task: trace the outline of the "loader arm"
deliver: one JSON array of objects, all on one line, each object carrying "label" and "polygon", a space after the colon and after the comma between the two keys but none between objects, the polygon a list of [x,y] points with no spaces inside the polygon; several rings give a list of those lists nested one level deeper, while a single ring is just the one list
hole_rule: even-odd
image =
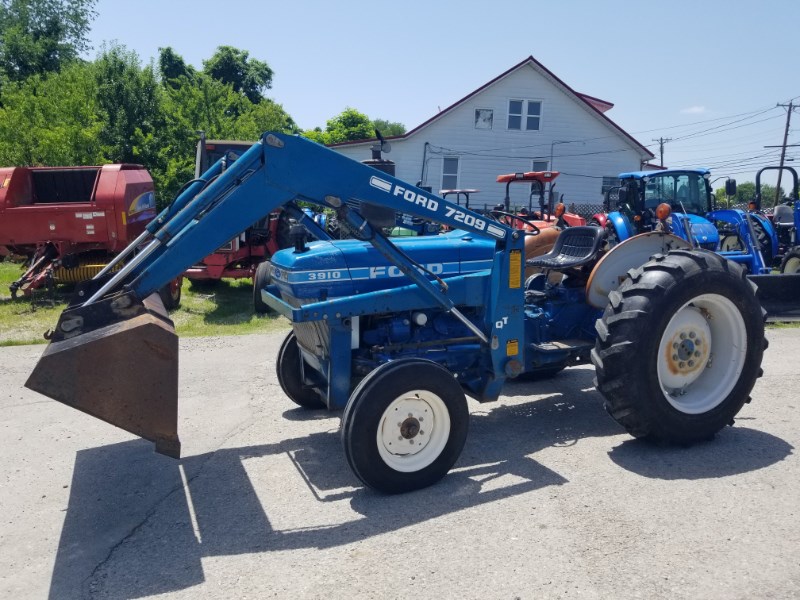
[{"label": "loader arm", "polygon": [[513,231],[506,226],[346,157],[304,138],[278,133],[268,133],[200,192],[189,188],[176,202],[184,207],[163,221],[145,250],[137,257],[139,261],[103,293],[109,292],[124,284],[142,300],[262,217],[293,200],[310,202],[329,208],[341,208],[346,200],[353,199],[423,218],[505,243]]},{"label": "loader arm", "polygon": [[[223,171],[222,159],[191,183],[139,238],[121,254],[130,258],[116,274],[106,273],[78,287],[72,301],[60,317],[49,344],[25,386],[156,443],[156,451],[178,458],[181,446],[177,434],[178,378],[178,346],[174,326],[155,292],[204,257],[277,208],[302,200],[332,209],[402,271],[429,299],[464,323],[481,341],[485,360],[483,395],[496,398],[506,374],[518,371],[523,321],[524,234],[303,138],[269,132]],[[482,309],[482,322],[475,324],[459,311],[444,282],[433,283],[369,219],[370,206],[383,207],[391,212],[410,214],[496,241],[488,290]],[[332,377],[341,380],[350,363],[345,352]],[[344,331],[350,327],[343,321],[335,326]],[[353,200],[361,203],[361,209],[349,208]]]}]

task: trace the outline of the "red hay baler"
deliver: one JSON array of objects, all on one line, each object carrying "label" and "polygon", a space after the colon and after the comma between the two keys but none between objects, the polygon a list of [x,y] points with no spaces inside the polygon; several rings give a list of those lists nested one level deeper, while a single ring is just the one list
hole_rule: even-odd
[{"label": "red hay baler", "polygon": [[10,286],[12,298],[20,292],[28,296],[34,288],[62,283],[73,283],[91,278],[106,265],[111,257],[123,249],[142,232],[146,224],[157,215],[152,177],[143,166],[130,164],[110,164],[101,166],[57,167],[0,167],[0,253],[25,256],[26,272]]}]

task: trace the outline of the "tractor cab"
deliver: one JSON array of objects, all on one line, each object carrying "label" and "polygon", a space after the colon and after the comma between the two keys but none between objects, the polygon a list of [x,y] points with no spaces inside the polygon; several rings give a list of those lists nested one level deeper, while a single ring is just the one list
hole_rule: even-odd
[{"label": "tractor cab", "polygon": [[709,183],[710,171],[700,168],[696,169],[672,169],[657,171],[642,171],[623,173],[619,176],[621,184],[617,191],[616,206],[607,217],[613,237],[621,241],[640,233],[657,230],[669,230],[686,239],[692,238],[697,246],[716,251],[719,240],[719,234],[714,224],[709,222],[706,215],[713,210],[711,188]]}]

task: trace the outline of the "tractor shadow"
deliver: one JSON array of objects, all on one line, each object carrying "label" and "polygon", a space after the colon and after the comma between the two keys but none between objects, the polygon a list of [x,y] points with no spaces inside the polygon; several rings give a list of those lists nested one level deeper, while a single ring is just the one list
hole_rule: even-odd
[{"label": "tractor shadow", "polygon": [[[82,450],[76,456],[70,495],[51,582],[50,598],[81,597],[136,598],[189,588],[204,582],[203,558],[290,550],[333,548],[402,529],[463,510],[548,487],[568,484],[567,478],[535,461],[535,454],[546,447],[566,448],[585,438],[621,435],[622,430],[603,410],[599,394],[591,389],[592,369],[577,369],[547,382],[510,384],[504,394],[509,403],[471,406],[470,432],[463,452],[454,469],[438,484],[410,494],[389,497],[364,488],[351,472],[342,451],[338,431],[325,431],[274,443],[221,450],[176,461],[154,454],[150,443],[139,440]],[[655,478],[716,477],[762,468],[783,459],[792,448],[778,438],[741,427],[720,435],[718,442],[701,446],[697,457],[689,450],[658,449],[636,441],[624,442],[609,454],[620,467]],[[287,503],[304,507],[287,518]],[[270,476],[269,467],[282,462],[281,474]],[[731,452],[731,447],[758,448],[752,452]],[[516,400],[534,394],[541,395],[536,401]]]}]

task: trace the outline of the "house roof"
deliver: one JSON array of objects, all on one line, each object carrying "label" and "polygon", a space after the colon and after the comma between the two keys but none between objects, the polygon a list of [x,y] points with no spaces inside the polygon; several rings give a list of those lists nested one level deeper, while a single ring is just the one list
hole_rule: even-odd
[{"label": "house roof", "polygon": [[[400,140],[408,138],[472,98],[487,88],[516,70],[528,65],[541,72],[587,107],[601,120],[604,121],[651,158],[655,155],[603,113],[613,107],[613,103],[585,94],[579,93],[574,90],[533,57],[529,56],[525,59],[478,88],[416,127],[401,135],[385,137],[388,139],[395,139]],[[371,138],[367,140],[356,140],[331,144],[330,147],[338,147],[372,143],[377,138]]]}]

